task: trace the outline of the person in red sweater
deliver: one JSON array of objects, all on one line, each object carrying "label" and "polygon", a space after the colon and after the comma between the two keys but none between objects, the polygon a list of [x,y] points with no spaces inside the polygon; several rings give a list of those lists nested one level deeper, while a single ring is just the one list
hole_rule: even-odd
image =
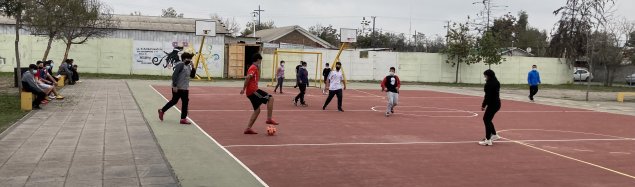
[{"label": "person in red sweater", "polygon": [[259,134],[251,129],[252,127],[258,117],[260,113],[260,107],[263,103],[267,105],[268,114],[266,124],[279,125],[279,123],[275,122],[272,118],[274,102],[273,96],[262,90],[258,89],[258,83],[260,76],[259,69],[261,64],[262,58],[260,54],[256,53],[253,57],[253,63],[248,70],[243,89],[241,90],[240,94],[246,94],[251,103],[254,110],[249,121],[246,129],[243,134]]},{"label": "person in red sweater", "polygon": [[389,75],[385,77],[381,83],[382,91],[386,91],[387,95],[388,103],[385,115],[388,117],[392,114],[394,114],[394,107],[397,106],[400,86],[400,82],[399,78],[395,73],[395,68],[391,67],[389,71]]}]

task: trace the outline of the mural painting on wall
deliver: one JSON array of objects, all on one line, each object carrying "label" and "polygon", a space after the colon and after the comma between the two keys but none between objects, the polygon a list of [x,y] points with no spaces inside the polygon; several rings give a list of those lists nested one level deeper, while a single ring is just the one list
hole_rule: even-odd
[{"label": "mural painting on wall", "polygon": [[[133,68],[139,70],[154,70],[161,69],[172,70],[174,64],[180,61],[180,55],[185,52],[192,53],[198,55],[194,47],[199,45],[193,45],[186,41],[174,42],[167,44],[161,42],[147,41],[135,41],[133,49],[134,58],[133,59]],[[218,70],[222,70],[224,49],[222,45],[210,45],[205,45],[202,54],[199,65],[201,63],[207,63],[208,67],[210,71]],[[198,66],[201,71],[203,66]],[[197,56],[193,58],[196,60]]]}]

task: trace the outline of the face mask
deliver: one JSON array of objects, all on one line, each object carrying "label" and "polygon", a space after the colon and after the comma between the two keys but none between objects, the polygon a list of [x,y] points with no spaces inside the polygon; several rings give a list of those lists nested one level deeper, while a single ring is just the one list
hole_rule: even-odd
[{"label": "face mask", "polygon": [[36,74],[37,72],[37,70],[32,70],[31,73]]},{"label": "face mask", "polygon": [[184,63],[185,64],[187,65],[191,63],[191,60],[185,60]]},{"label": "face mask", "polygon": [[43,69],[43,67],[39,66],[38,65],[38,69]]},{"label": "face mask", "polygon": [[389,76],[390,74],[391,76],[395,74],[394,72],[389,72]]},{"label": "face mask", "polygon": [[338,70],[338,71],[342,68],[340,66],[336,66],[336,70]]},{"label": "face mask", "polygon": [[284,64],[281,64],[281,67],[284,67]]},{"label": "face mask", "polygon": [[537,70],[537,68],[532,68],[532,70]]},{"label": "face mask", "polygon": [[50,69],[52,67],[48,65],[47,64],[46,69]]}]

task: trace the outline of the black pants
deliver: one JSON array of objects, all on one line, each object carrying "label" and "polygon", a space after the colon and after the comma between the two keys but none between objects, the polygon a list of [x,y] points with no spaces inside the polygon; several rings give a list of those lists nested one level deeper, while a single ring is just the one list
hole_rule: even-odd
[{"label": "black pants", "polygon": [[78,72],[73,70],[73,73],[71,79],[73,83],[74,83],[79,80],[79,76]]},{"label": "black pants", "polygon": [[30,87],[27,83],[23,81],[22,83],[25,91],[31,92],[35,95],[35,99],[32,103],[32,107],[39,107],[39,106],[44,99],[45,101],[46,95],[46,94],[38,89]]},{"label": "black pants", "polygon": [[530,100],[534,101],[532,100],[534,100],[534,96],[538,93],[538,85],[534,86],[530,86],[530,94],[529,96]]},{"label": "black pants", "polygon": [[283,85],[284,79],[284,77],[280,77],[278,78],[277,79],[277,84],[274,90],[275,93],[279,87],[280,89],[281,94],[282,92]]},{"label": "black pants", "polygon": [[501,106],[500,101],[499,103],[493,104],[488,105],[486,109],[484,114],[483,119],[485,125],[486,131],[486,137],[488,140],[490,139],[492,135],[496,135],[497,134],[493,123],[492,121],[496,113],[500,110]]},{"label": "black pants", "polygon": [[337,96],[338,102],[338,109],[341,110],[342,110],[342,101],[343,93],[342,89],[338,89],[340,90],[329,90],[329,94],[327,99],[323,107],[324,108],[326,108],[330,102],[333,98],[335,96]]},{"label": "black pants", "polygon": [[173,94],[172,98],[162,109],[163,112],[165,112],[171,108],[173,106],[178,103],[179,99],[180,99],[182,103],[181,118],[181,119],[185,119],[187,117],[188,113],[189,95],[189,91],[187,90],[177,90],[177,92],[173,92],[172,94]]},{"label": "black pants", "polygon": [[306,89],[307,85],[303,83],[298,85],[299,87],[300,92],[295,98],[294,100],[297,104],[298,100],[299,100],[301,104],[305,104],[305,97]]}]

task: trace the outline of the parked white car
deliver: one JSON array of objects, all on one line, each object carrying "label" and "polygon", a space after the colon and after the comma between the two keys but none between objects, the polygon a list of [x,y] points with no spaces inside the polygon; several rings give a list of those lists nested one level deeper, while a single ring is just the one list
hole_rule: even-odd
[{"label": "parked white car", "polygon": [[574,70],[573,79],[575,81],[589,81],[593,79],[593,76],[591,72],[590,72],[586,69],[577,68]]},{"label": "parked white car", "polygon": [[631,74],[633,75],[626,76],[626,77],[625,79],[627,84],[631,85],[635,85],[635,74]]}]

